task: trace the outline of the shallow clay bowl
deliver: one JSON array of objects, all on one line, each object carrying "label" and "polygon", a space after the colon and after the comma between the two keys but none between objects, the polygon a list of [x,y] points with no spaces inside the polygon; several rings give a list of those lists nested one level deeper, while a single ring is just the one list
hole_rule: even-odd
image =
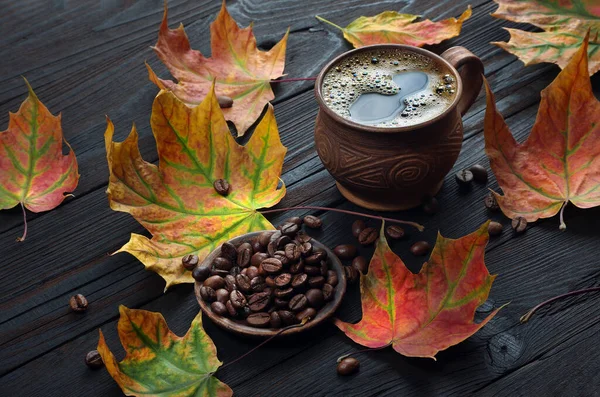
[{"label": "shallow clay bowl", "polygon": [[[317,313],[315,318],[307,322],[304,326],[292,328],[282,333],[281,335],[290,335],[299,333],[315,327],[332,316],[339,306],[346,291],[346,278],[343,269],[343,265],[331,250],[313,238],[310,242],[316,248],[326,251],[327,255],[327,260],[329,268],[337,273],[338,279],[338,284],[335,288],[334,298],[322,307]],[[245,324],[240,321],[218,315],[211,310],[210,305],[203,301],[199,293],[202,283],[195,281],[195,294],[202,311],[215,323],[219,326],[227,330],[241,335],[253,337],[267,337],[275,335],[281,329],[269,328],[259,328],[250,326]],[[258,236],[262,231],[243,234],[229,241],[237,247],[242,243],[249,241],[254,237]],[[216,257],[220,255],[221,248],[219,247],[206,257],[202,264],[210,265]]]}]

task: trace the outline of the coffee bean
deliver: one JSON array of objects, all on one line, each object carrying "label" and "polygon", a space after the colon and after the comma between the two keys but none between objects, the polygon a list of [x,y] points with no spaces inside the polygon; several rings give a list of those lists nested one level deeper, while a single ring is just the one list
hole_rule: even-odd
[{"label": "coffee bean", "polygon": [[[333,250],[334,253],[338,258],[343,259],[350,259],[354,258],[357,254],[357,250],[356,246],[349,244],[343,244],[336,246]],[[368,229],[365,229],[361,234],[365,232],[364,231]]]},{"label": "coffee bean", "polygon": [[295,223],[288,222],[283,224],[280,229],[283,235],[290,237],[292,237],[297,233],[299,229],[299,225]]},{"label": "coffee bean", "polygon": [[329,284],[325,284],[322,288],[322,291],[325,301],[329,301],[329,300],[333,299],[333,298],[335,294],[335,290],[333,286]]},{"label": "coffee bean", "polygon": [[297,217],[291,217],[285,220],[284,223],[293,223],[299,226],[303,224],[302,218],[295,216]]},{"label": "coffee bean", "polygon": [[426,241],[419,241],[415,243],[410,247],[410,251],[413,255],[417,256],[421,256],[424,255],[428,253],[430,249],[430,244]]},{"label": "coffee bean", "polygon": [[473,179],[473,175],[471,171],[465,169],[461,171],[460,171],[455,174],[455,179],[459,186],[464,187],[469,187]]},{"label": "coffee bean", "polygon": [[255,253],[261,253],[265,251],[266,251],[266,247],[263,247],[260,243],[257,238],[256,238],[251,241],[252,251]]},{"label": "coffee bean", "polygon": [[321,227],[322,223],[321,219],[315,216],[311,215],[308,215],[304,217],[304,224],[308,227],[312,229],[317,229]]},{"label": "coffee bean", "polygon": [[250,243],[243,243],[238,247],[237,252],[237,265],[241,267],[245,267],[249,266],[251,258],[253,254],[253,252],[252,247]]},{"label": "coffee bean", "polygon": [[283,266],[281,261],[279,259],[273,258],[268,258],[261,262],[262,269],[263,268],[267,273],[274,274],[272,273],[277,273],[281,270]]},{"label": "coffee bean", "polygon": [[292,325],[298,323],[298,320],[297,320],[295,315],[291,312],[286,310],[277,311],[280,318],[284,325]]},{"label": "coffee bean", "polygon": [[217,95],[217,100],[220,108],[230,108],[233,106],[233,102],[234,102],[232,98],[228,96],[222,95]]},{"label": "coffee bean", "polygon": [[335,286],[337,285],[339,280],[338,279],[337,273],[333,270],[328,270],[326,278],[326,283],[332,285],[330,286]]},{"label": "coffee bean", "polygon": [[236,276],[240,274],[242,269],[238,266],[233,266],[235,267],[232,267],[229,273],[235,277]]},{"label": "coffee bean", "polygon": [[293,243],[288,243],[285,247],[285,256],[291,261],[295,261],[299,259],[301,255],[302,254],[299,246]]},{"label": "coffee bean", "polygon": [[386,227],[386,233],[388,237],[394,240],[398,240],[403,238],[405,236],[405,232],[404,229],[399,226],[395,225],[390,225]]},{"label": "coffee bean", "polygon": [[284,299],[278,298],[274,298],[274,303],[275,307],[280,308],[280,309],[287,308],[289,304],[289,301]]},{"label": "coffee bean", "polygon": [[475,164],[469,168],[469,172],[470,170],[473,175],[473,178],[476,183],[483,184],[487,183],[488,179],[488,173],[486,169],[486,168],[479,164]]},{"label": "coffee bean", "polygon": [[81,294],[77,294],[73,296],[72,296],[69,301],[69,305],[71,309],[72,310],[76,312],[83,312],[87,310],[88,306],[88,302],[85,296]]},{"label": "coffee bean", "polygon": [[320,272],[321,276],[326,277],[327,275],[328,269],[328,265],[326,261],[322,261],[321,264],[320,268]]},{"label": "coffee bean", "polygon": [[270,327],[273,328],[280,328],[282,324],[282,322],[278,312],[274,311],[270,313]]},{"label": "coffee bean", "polygon": [[337,372],[339,375],[346,376],[351,375],[358,371],[360,367],[360,362],[356,359],[352,357],[346,357],[339,362],[337,366]]},{"label": "coffee bean", "polygon": [[247,305],[247,301],[243,293],[237,290],[232,290],[234,291],[230,291],[230,300],[232,304],[236,309],[240,309],[245,306]]},{"label": "coffee bean", "polygon": [[291,238],[285,235],[282,236],[276,240],[277,244],[277,249],[280,250],[284,250],[285,246],[292,241]]},{"label": "coffee bean", "polygon": [[310,277],[308,280],[308,286],[311,288],[318,288],[322,287],[325,283],[325,278],[322,276],[318,276],[314,277]]},{"label": "coffee bean", "polygon": [[218,269],[217,268],[213,268],[211,271],[211,276],[215,276],[224,277],[228,275],[230,271]]},{"label": "coffee bean", "polygon": [[270,236],[269,242],[276,241],[282,236],[282,234],[280,230],[275,230]]},{"label": "coffee bean", "polygon": [[362,256],[357,256],[359,257],[354,258],[351,265],[353,267],[358,271],[363,274],[366,274],[368,270],[368,262],[366,258]]},{"label": "coffee bean", "polygon": [[525,232],[527,227],[527,222],[525,218],[521,217],[517,217],[512,220],[511,226],[515,233],[520,234]]},{"label": "coffee bean", "polygon": [[324,297],[323,293],[320,289],[312,288],[314,289],[309,289],[305,294],[307,301],[310,306],[318,309],[319,308],[323,305],[325,300]]},{"label": "coffee bean", "polygon": [[100,354],[97,350],[92,350],[87,353],[85,358],[85,362],[87,366],[93,369],[95,369],[103,367],[104,365],[102,358]]},{"label": "coffee bean", "polygon": [[252,292],[262,292],[267,286],[263,277],[259,276],[258,276],[250,280],[251,288]]},{"label": "coffee bean", "polygon": [[304,271],[305,266],[303,261],[302,260],[300,261],[295,263],[291,265],[289,269],[290,273],[295,274],[299,273]]},{"label": "coffee bean", "polygon": [[226,242],[222,244],[220,254],[221,257],[228,259],[232,262],[236,262],[237,256],[237,248],[232,244],[228,242]]},{"label": "coffee bean", "polygon": [[236,279],[235,277],[231,275],[228,275],[224,277],[225,288],[229,291],[232,292],[232,291],[237,289],[238,286],[237,285]]},{"label": "coffee bean", "polygon": [[[257,267],[255,266],[249,266],[249,267],[242,270],[242,273],[246,275],[250,279],[251,279],[258,276],[259,275],[259,271]],[[244,272],[245,270],[245,274]]]},{"label": "coffee bean", "polygon": [[366,228],[358,235],[358,240],[361,245],[366,246],[372,244],[378,239],[379,235],[378,231],[374,228]]},{"label": "coffee bean", "polygon": [[235,317],[238,315],[238,311],[237,310],[232,304],[230,300],[228,300],[225,305],[228,313],[231,317]]},{"label": "coffee bean", "polygon": [[223,257],[218,257],[213,260],[213,266],[217,269],[228,271],[233,267],[233,263],[228,259]]},{"label": "coffee bean", "polygon": [[254,312],[264,311],[267,307],[270,302],[270,294],[263,292],[259,292],[261,293],[256,293],[250,296],[248,300],[248,305],[253,313]]},{"label": "coffee bean", "polygon": [[228,312],[226,305],[221,302],[217,301],[216,301],[210,304],[210,306],[212,311],[216,314],[220,316],[225,316]]},{"label": "coffee bean", "polygon": [[229,194],[230,190],[230,185],[227,180],[223,179],[218,179],[214,181],[213,186],[216,192],[222,196],[226,196]]},{"label": "coffee bean", "polygon": [[251,291],[251,286],[250,277],[248,274],[244,275],[245,274],[240,274],[236,276],[235,275],[235,279],[238,289],[242,291],[243,292],[247,293]]},{"label": "coffee bean", "polygon": [[192,272],[192,276],[196,281],[201,282],[205,281],[210,275],[211,274],[211,270],[209,266],[205,265],[200,265],[195,268]]},{"label": "coffee bean", "polygon": [[279,250],[277,252],[276,250],[272,256],[272,257],[280,261],[282,265],[282,266],[286,267],[288,265],[292,262],[286,255],[285,251]]},{"label": "coffee bean", "polygon": [[225,304],[229,299],[230,294],[228,290],[222,288],[216,291],[216,300],[220,302]]},{"label": "coffee bean", "polygon": [[304,272],[310,276],[316,276],[321,274],[321,268],[316,266],[305,266],[304,268]]},{"label": "coffee bean", "polygon": [[203,285],[211,288],[215,290],[218,289],[222,288],[225,284],[225,280],[221,277],[216,275],[210,277],[205,280]]},{"label": "coffee bean", "polygon": [[281,288],[285,287],[290,283],[292,279],[292,275],[289,273],[282,273],[277,276],[274,283],[276,287]]},{"label": "coffee bean", "polygon": [[277,240],[272,240],[274,241],[270,241],[267,246],[267,252],[270,257],[274,256],[274,255],[278,248]]},{"label": "coffee bean", "polygon": [[216,292],[213,288],[206,286],[202,286],[200,289],[200,294],[202,299],[206,302],[211,302],[215,300],[216,300]]},{"label": "coffee bean", "polygon": [[298,294],[294,296],[293,296],[290,301],[289,303],[289,307],[293,312],[297,312],[301,311],[305,309],[308,303],[307,297],[303,294]]},{"label": "coffee bean", "polygon": [[269,254],[261,252],[256,252],[251,258],[250,265],[255,267],[259,266],[261,262],[269,257]]},{"label": "coffee bean", "polygon": [[296,314],[296,318],[298,322],[300,322],[306,318],[307,320],[311,320],[315,318],[317,314],[316,310],[310,307],[307,307],[307,308],[300,312]]},{"label": "coffee bean", "polygon": [[363,230],[367,227],[366,223],[363,220],[359,219],[355,221],[354,221],[352,225],[352,233],[354,237],[358,238],[358,237]]},{"label": "coffee bean", "polygon": [[498,222],[492,221],[488,226],[488,232],[490,236],[497,236],[501,234],[503,230],[503,226],[502,224]]},{"label": "coffee bean", "polygon": [[304,288],[307,284],[308,279],[308,275],[304,273],[300,274],[298,274],[293,277],[291,281],[291,286],[295,289],[300,289]]},{"label": "coffee bean", "polygon": [[309,235],[304,232],[305,231],[300,230],[295,237],[295,240],[299,242],[300,243],[304,243],[309,242],[313,239]]},{"label": "coffee bean", "polygon": [[497,212],[500,208],[498,204],[494,194],[490,192],[484,199],[484,204],[487,209],[493,212]]},{"label": "coffee bean", "polygon": [[270,241],[270,239],[271,235],[275,232],[272,231],[264,231],[259,234],[257,240],[260,243],[261,247],[262,245],[265,249]]},{"label": "coffee bean", "polygon": [[185,255],[182,259],[182,263],[183,267],[187,270],[192,270],[198,265],[199,261],[199,259],[197,255],[193,254],[187,254],[189,255]]},{"label": "coffee bean", "polygon": [[312,245],[310,242],[307,242],[303,243],[299,243],[299,248],[302,256],[305,257],[310,256],[312,253],[313,246]]},{"label": "coffee bean", "polygon": [[294,292],[293,288],[289,287],[287,288],[279,289],[275,289],[274,292],[275,297],[282,299],[287,299],[291,297]]},{"label": "coffee bean", "polygon": [[438,200],[434,197],[430,196],[428,196],[423,200],[422,204],[422,208],[425,213],[431,215],[436,214],[439,210],[439,204]]},{"label": "coffee bean", "polygon": [[359,278],[359,274],[357,270],[351,266],[344,266],[344,270],[347,281],[351,284],[355,283]]},{"label": "coffee bean", "polygon": [[313,249],[313,253],[309,256],[305,258],[305,261],[307,265],[311,265],[320,264],[321,261],[326,259],[327,255],[325,251],[314,251]]},{"label": "coffee bean", "polygon": [[271,288],[275,287],[275,279],[272,277],[268,276],[266,277],[265,278],[265,284],[268,285],[266,286]]}]

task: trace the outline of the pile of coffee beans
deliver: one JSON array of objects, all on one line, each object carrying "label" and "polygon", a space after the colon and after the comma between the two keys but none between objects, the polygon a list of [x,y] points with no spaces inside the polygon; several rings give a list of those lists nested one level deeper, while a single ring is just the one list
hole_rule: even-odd
[{"label": "pile of coffee beans", "polygon": [[229,242],[223,243],[218,257],[209,265],[199,265],[197,255],[188,255],[182,259],[183,266],[190,270],[196,281],[202,284],[200,291],[201,299],[210,304],[211,310],[218,315],[231,318],[248,325],[261,328],[279,328],[300,323],[304,318],[314,319],[318,312],[326,303],[334,298],[336,287],[339,281],[337,274],[329,265],[326,251],[313,247],[311,237],[301,230],[301,226],[304,222],[307,227],[316,228],[321,226],[321,219],[309,215],[303,220],[296,217],[289,219],[275,231],[266,231],[254,238],[236,246]]}]

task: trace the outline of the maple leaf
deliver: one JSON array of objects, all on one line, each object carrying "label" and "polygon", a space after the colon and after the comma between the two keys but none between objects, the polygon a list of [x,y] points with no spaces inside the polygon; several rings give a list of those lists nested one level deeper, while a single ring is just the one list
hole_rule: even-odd
[{"label": "maple leaf", "polygon": [[570,59],[580,47],[587,32],[591,31],[588,53],[589,57],[589,71],[592,75],[600,69],[600,42],[597,37],[600,30],[600,7],[594,7],[591,2],[587,2],[583,0],[563,0],[559,1],[543,0],[494,0],[500,6],[491,16],[517,22],[529,23],[545,30],[545,32],[530,32],[507,28],[511,36],[509,42],[492,42],[518,57],[527,65],[548,62],[557,64],[562,68],[566,67]]},{"label": "maple leaf", "polygon": [[[136,234],[118,252],[129,252],[138,258],[147,268],[156,272],[167,281],[166,289],[173,284],[193,282],[191,272],[182,268],[181,259],[186,254],[197,254],[201,260],[224,241],[248,232],[274,228],[257,209],[276,205],[286,193],[285,186],[277,189],[286,148],[281,144],[272,106],[268,106],[267,111],[245,146],[239,145],[232,137],[213,89],[199,106],[192,109],[180,101],[170,91],[161,91],[155,99],[152,108],[151,125],[156,142],[159,159],[159,166],[144,162],[137,146],[138,136],[134,126],[128,138],[120,143],[112,142],[114,127],[109,119],[105,139],[110,176],[107,194],[112,209],[129,213],[153,235],[152,239]],[[223,178],[231,184],[231,192],[225,197],[218,194],[213,187],[213,181]]]},{"label": "maple leaf", "polygon": [[399,353],[406,356],[435,358],[436,353],[460,342],[472,335],[486,324],[501,308],[495,310],[479,323],[473,323],[475,311],[487,298],[495,276],[490,275],[484,263],[484,251],[489,238],[487,231],[489,220],[475,232],[455,240],[446,238],[439,234],[434,248],[429,259],[418,274],[413,274],[398,256],[391,251],[385,238],[383,225],[367,275],[361,278],[360,286],[363,317],[359,323],[352,324],[336,319],[334,324],[356,343],[371,348],[376,348],[390,345]]},{"label": "maple leaf", "polygon": [[[55,116],[41,103],[26,79],[25,80],[29,93],[17,113],[9,113],[9,124],[7,130],[0,132],[0,209],[9,209],[21,203],[25,226],[23,235],[16,240],[21,241],[25,240],[27,233],[27,226],[25,208],[33,212],[49,211],[58,206],[67,196],[66,192],[72,192],[77,186],[79,177],[76,157],[74,152],[63,137],[61,125],[61,115]],[[63,155],[63,141],[69,148],[69,154]]]},{"label": "maple leaf", "polygon": [[517,143],[496,106],[493,94],[486,80],[487,104],[484,124],[485,148],[492,169],[504,195],[494,194],[504,214],[510,218],[523,217],[530,222],[543,218],[551,217],[561,211],[560,221],[561,229],[565,228],[561,210],[569,201],[581,208],[589,208],[600,205],[600,103],[593,94],[588,71],[586,36],[580,49],[552,83],[542,91],[538,114],[530,135],[523,144]]},{"label": "maple leaf", "polygon": [[268,51],[259,51],[252,27],[240,28],[228,12],[223,1],[221,9],[215,21],[210,25],[211,39],[211,58],[206,58],[198,50],[192,50],[182,24],[176,29],[169,29],[168,25],[166,4],[157,44],[153,49],[179,83],[158,78],[147,63],[150,80],[160,88],[170,90],[181,100],[192,107],[201,102],[211,88],[212,82],[216,81],[216,94],[227,96],[233,99],[233,107],[222,109],[226,119],[231,121],[236,125],[238,136],[242,136],[259,117],[265,105],[275,97],[270,85],[270,81],[281,77],[284,69],[286,47],[289,30],[279,42]]},{"label": "maple leaf", "polygon": [[170,331],[164,318],[160,313],[131,309],[121,305],[119,309],[120,317],[118,324],[118,331],[121,342],[126,352],[126,358],[119,363],[108,347],[101,329],[99,334],[98,350],[109,373],[127,396],[159,396],[163,397],[210,396],[221,397],[232,396],[233,392],[228,386],[213,376],[222,363],[218,359],[215,345],[202,327],[202,313],[198,313],[184,337],[179,337]]},{"label": "maple leaf", "polygon": [[351,22],[345,29],[317,15],[316,18],[341,30],[348,41],[356,48],[376,44],[402,44],[420,47],[427,44],[436,44],[448,39],[459,35],[464,21],[471,17],[472,12],[470,5],[464,13],[458,18],[451,18],[438,22],[427,20],[413,23],[420,15],[404,14],[393,11],[385,11],[373,17],[362,16]]}]

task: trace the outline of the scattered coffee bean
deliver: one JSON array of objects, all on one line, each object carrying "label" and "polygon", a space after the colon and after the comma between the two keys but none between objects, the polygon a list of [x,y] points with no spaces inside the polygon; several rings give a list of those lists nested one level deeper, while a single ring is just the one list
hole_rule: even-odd
[{"label": "scattered coffee bean", "polygon": [[203,285],[211,288],[215,290],[224,287],[225,283],[225,280],[220,276],[215,275],[210,277],[205,280]]},{"label": "scattered coffee bean", "polygon": [[368,262],[366,258],[362,256],[357,256],[359,257],[354,258],[351,264],[352,268],[353,267],[359,272],[363,274],[366,274],[368,270]]},{"label": "scattered coffee bean", "polygon": [[289,287],[281,289],[275,289],[274,292],[275,297],[279,298],[280,299],[289,299],[294,293],[294,292],[293,288]]},{"label": "scattered coffee bean", "polygon": [[455,178],[459,186],[464,187],[469,187],[473,179],[473,175],[471,171],[465,169],[461,171],[460,171],[455,174]]},{"label": "scattered coffee bean", "polygon": [[199,261],[199,259],[197,255],[193,254],[187,254],[189,255],[185,255],[182,259],[182,263],[183,267],[187,270],[192,270],[198,265]]},{"label": "scattered coffee bean", "polygon": [[223,95],[217,95],[217,100],[220,108],[231,108],[233,105],[233,100],[231,97]]},{"label": "scattered coffee bean", "polygon": [[223,257],[218,257],[213,260],[213,266],[217,269],[228,271],[233,267],[233,263],[228,259]]},{"label": "scattered coffee bean", "polygon": [[256,276],[258,277],[253,278],[250,283],[251,285],[251,291],[256,292],[260,292],[264,290],[267,286],[264,278],[260,276]]},{"label": "scattered coffee bean", "polygon": [[356,359],[352,357],[346,357],[339,362],[337,366],[337,372],[339,375],[346,376],[351,375],[358,371],[360,367],[360,362]]},{"label": "scattered coffee bean", "polygon": [[436,214],[439,210],[439,204],[438,200],[434,197],[430,196],[428,196],[423,200],[422,204],[422,208],[425,213],[431,215]]},{"label": "scattered coffee bean", "polygon": [[379,236],[379,232],[374,228],[368,227],[370,228],[366,228],[358,235],[358,240],[361,245],[366,246],[372,244],[377,240]]},{"label": "scattered coffee bean", "polygon": [[297,312],[301,311],[305,309],[308,303],[307,297],[303,294],[298,294],[294,296],[293,296],[290,301],[289,303],[289,307],[293,312]]},{"label": "scattered coffee bean", "polygon": [[359,278],[359,274],[357,270],[354,267],[350,266],[344,266],[344,270],[347,281],[351,284],[355,283]]},{"label": "scattered coffee bean", "polygon": [[325,301],[329,301],[334,298],[335,292],[335,287],[327,283],[322,287],[322,291],[324,296]]},{"label": "scattered coffee bean", "polygon": [[525,218],[521,217],[516,217],[518,218],[513,219],[511,224],[512,228],[515,232],[515,233],[520,234],[526,231],[527,226],[527,222]]},{"label": "scattered coffee bean", "polygon": [[354,223],[352,225],[352,233],[354,237],[358,238],[358,237],[360,234],[367,226],[365,222],[362,220],[361,219],[354,221]]},{"label": "scattered coffee bean", "polygon": [[300,230],[297,234],[295,238],[295,240],[299,242],[300,243],[306,243],[311,241],[313,239],[309,235],[304,232],[305,231]]},{"label": "scattered coffee bean", "polygon": [[237,262],[236,262],[239,267],[246,267],[250,265],[251,258],[253,254],[252,244],[248,243],[243,243],[238,247],[237,252]]},{"label": "scattered coffee bean", "polygon": [[292,288],[296,289],[300,289],[304,288],[307,284],[308,279],[308,275],[304,273],[300,273],[302,274],[296,274],[292,279],[291,284]]},{"label": "scattered coffee bean", "polygon": [[280,229],[283,235],[289,236],[287,237],[295,236],[298,231],[299,231],[299,225],[295,223],[289,222],[283,224]]},{"label": "scattered coffee bean", "polygon": [[293,243],[290,243],[285,246],[285,250],[284,250],[286,258],[290,261],[295,261],[299,259],[300,259],[302,253],[301,252],[300,246]]},{"label": "scattered coffee bean", "polygon": [[283,266],[281,261],[279,259],[273,258],[268,258],[261,262],[261,264],[262,268],[268,273],[277,273],[281,270]]},{"label": "scattered coffee bean", "polygon": [[211,270],[209,266],[205,265],[200,265],[195,268],[192,272],[192,276],[196,281],[200,282],[204,282],[211,274]]},{"label": "scattered coffee bean", "polygon": [[430,244],[426,241],[419,241],[415,243],[410,247],[410,251],[413,255],[418,256],[422,256],[428,253],[430,249]]},{"label": "scattered coffee bean", "polygon": [[326,278],[326,283],[329,284],[334,287],[337,285],[339,280],[338,279],[337,273],[333,270],[328,270]]},{"label": "scattered coffee bean", "polygon": [[238,289],[243,292],[248,293],[252,290],[250,275],[249,277],[248,272],[246,275],[242,274],[235,276],[235,279]]},{"label": "scattered coffee bean", "polygon": [[386,227],[386,233],[388,237],[394,240],[398,240],[404,238],[405,234],[405,233],[404,229],[399,226],[395,225],[390,225]]},{"label": "scattered coffee bean", "polygon": [[87,353],[85,358],[85,362],[87,366],[93,369],[95,369],[103,367],[104,365],[102,358],[100,354],[97,350],[92,350]]},{"label": "scattered coffee bean", "polygon": [[292,325],[298,323],[298,321],[293,313],[287,310],[282,310],[277,312],[280,318],[284,325]]},{"label": "scattered coffee bean", "polygon": [[260,293],[256,293],[250,296],[248,300],[248,306],[252,312],[257,312],[264,311],[267,307],[270,302],[270,293],[261,292]]},{"label": "scattered coffee bean", "polygon": [[301,226],[303,222],[301,217],[290,217],[283,222],[286,223],[293,223],[299,226]]},{"label": "scattered coffee bean", "polygon": [[486,168],[479,164],[475,164],[469,168],[469,171],[473,174],[473,178],[476,183],[482,184],[486,184],[488,180],[488,173],[486,169]]},{"label": "scattered coffee bean", "polygon": [[222,244],[220,254],[221,257],[228,259],[232,262],[236,262],[237,256],[237,248],[232,244],[228,242],[226,242]]},{"label": "scattered coffee bean", "polygon": [[503,230],[503,226],[502,224],[498,222],[492,221],[488,226],[488,232],[490,236],[497,236],[501,234]]},{"label": "scattered coffee bean", "polygon": [[[354,258],[357,254],[357,250],[356,246],[349,244],[343,244],[336,246],[333,250],[333,251],[338,258],[348,260]],[[364,229],[363,232],[364,234]]]},{"label": "scattered coffee bean", "polygon": [[226,289],[231,292],[234,290],[236,290],[238,286],[237,285],[236,278],[233,276],[229,274],[228,275],[224,277],[225,289]]},{"label": "scattered coffee bean", "polygon": [[222,288],[218,290],[217,289],[215,296],[216,296],[216,300],[220,302],[225,304],[229,299],[230,295],[229,291],[223,288]]},{"label": "scattered coffee bean", "polygon": [[250,264],[251,266],[258,267],[262,262],[264,260],[268,258],[269,258],[269,254],[261,252],[257,252],[251,257],[251,261]]},{"label": "scattered coffee bean", "polygon": [[318,250],[320,251],[314,251],[312,254],[305,258],[305,263],[308,265],[313,265],[318,264],[322,261],[326,260],[327,255],[325,251]]},{"label": "scattered coffee bean", "polygon": [[320,308],[324,303],[325,302],[324,295],[321,289],[313,288],[308,290],[305,294],[307,300],[309,305],[314,308]]},{"label": "scattered coffee bean", "polygon": [[229,194],[230,190],[230,185],[227,180],[223,179],[218,179],[214,181],[213,186],[216,192],[222,196],[226,196]]},{"label": "scattered coffee bean", "polygon": [[309,242],[305,242],[303,243],[299,243],[299,248],[302,256],[305,257],[310,256],[312,253],[313,247],[311,243]]},{"label": "scattered coffee bean", "polygon": [[85,296],[81,294],[77,294],[73,296],[72,296],[69,301],[69,305],[72,310],[76,312],[83,312],[87,310],[88,306],[88,302]]},{"label": "scattered coffee bean", "polygon": [[210,306],[212,311],[216,314],[222,316],[226,315],[228,312],[226,305],[221,302],[217,301],[213,302],[212,302]]},{"label": "scattered coffee bean", "polygon": [[282,324],[282,322],[278,312],[274,311],[270,313],[270,324],[271,328],[280,328]]},{"label": "scattered coffee bean", "polygon": [[274,281],[274,285],[279,288],[281,288],[285,287],[291,283],[292,279],[292,275],[289,273],[282,273],[275,277]]},{"label": "scattered coffee bean", "polygon": [[317,314],[317,312],[314,308],[308,307],[307,308],[300,312],[296,314],[296,318],[298,322],[300,322],[306,318],[306,319],[311,320],[315,318]]},{"label": "scattered coffee bean", "polygon": [[230,300],[232,304],[236,309],[240,309],[247,305],[247,301],[245,297],[241,291],[237,290],[232,290],[234,291],[230,291]]},{"label": "scattered coffee bean", "polygon": [[325,279],[323,276],[317,276],[313,277],[310,277],[308,280],[308,286],[311,288],[320,288],[324,285],[326,280]]},{"label": "scattered coffee bean", "polygon": [[207,302],[212,302],[217,299],[216,298],[216,291],[212,288],[205,285],[200,288],[200,294],[203,300]]},{"label": "scattered coffee bean", "polygon": [[215,276],[224,277],[228,275],[230,271],[214,268],[211,271],[211,276]]},{"label": "scattered coffee bean", "polygon": [[311,215],[306,215],[308,216],[305,216],[303,221],[306,226],[312,229],[317,229],[321,227],[322,223],[321,219],[315,216]]},{"label": "scattered coffee bean", "polygon": [[491,211],[496,212],[500,209],[499,204],[498,204],[494,194],[490,192],[484,199],[484,204],[487,209]]}]

